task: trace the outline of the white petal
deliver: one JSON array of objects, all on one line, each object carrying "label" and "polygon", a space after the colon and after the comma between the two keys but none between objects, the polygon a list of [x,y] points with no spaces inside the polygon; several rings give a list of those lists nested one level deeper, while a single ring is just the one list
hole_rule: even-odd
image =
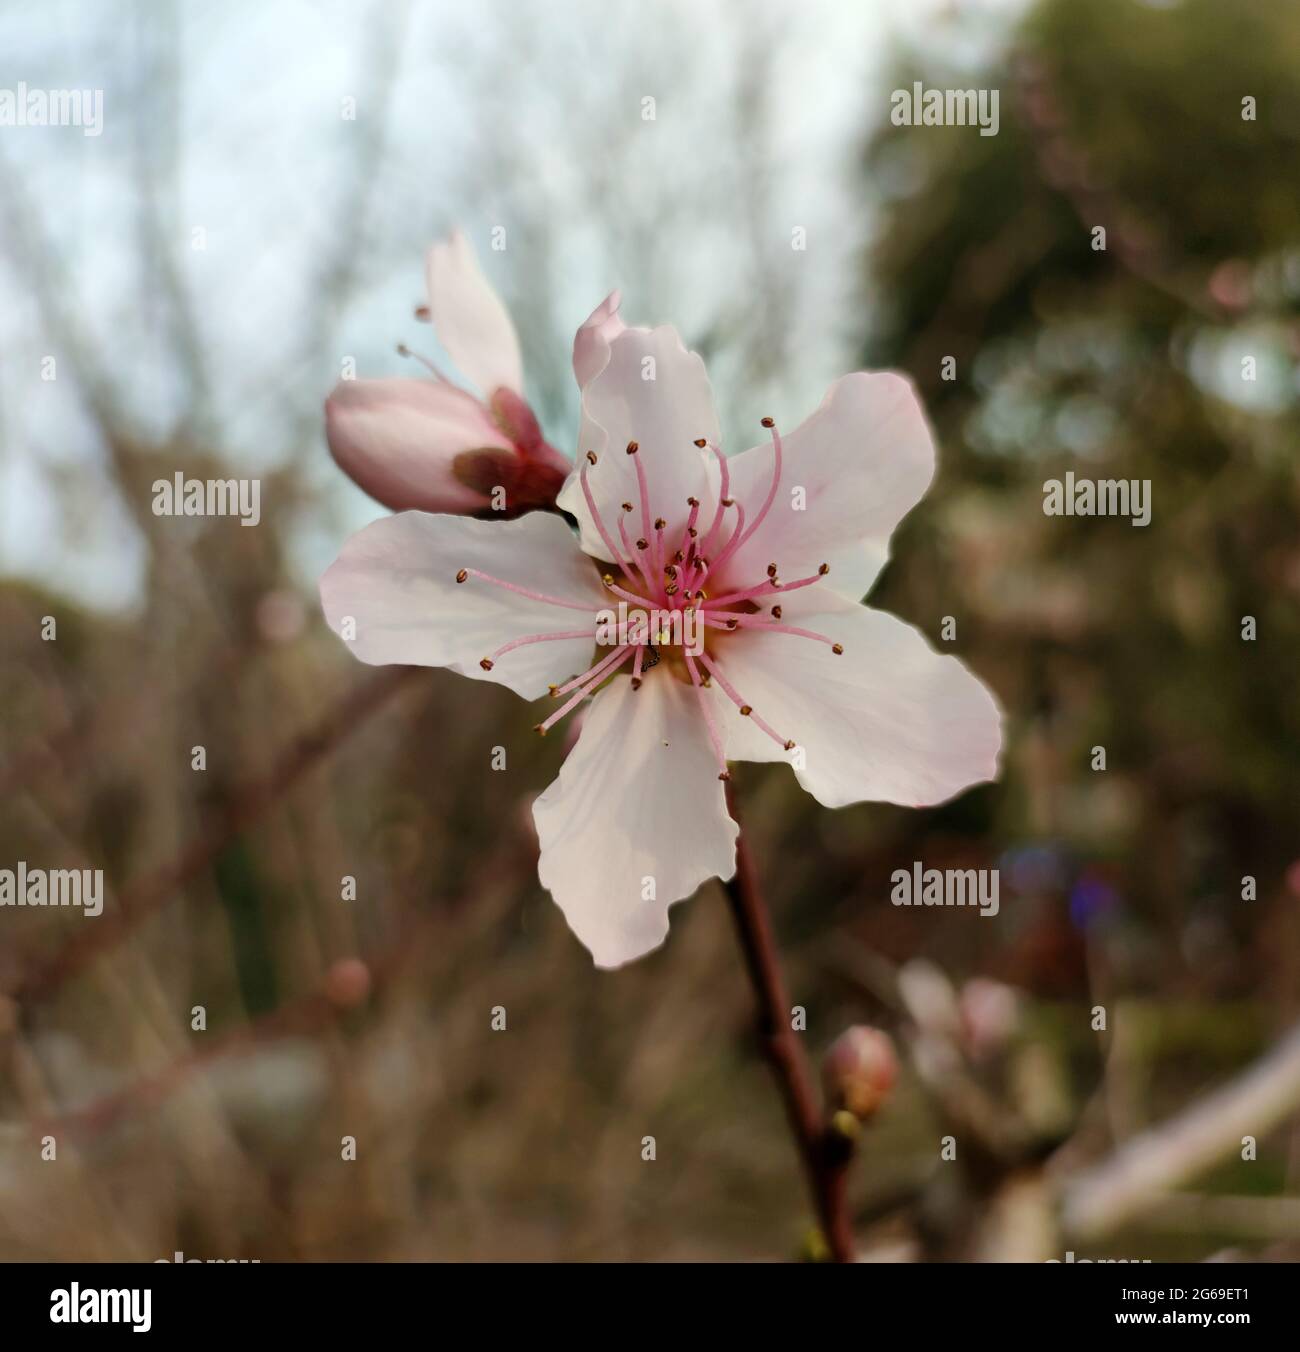
[{"label": "white petal", "polygon": [[[856,373],[843,377],[831,387],[818,410],[783,438],[784,459],[781,481],[769,515],[726,565],[725,578],[729,586],[760,582],[769,563],[776,562],[784,580],[810,575],[825,561],[832,566],[825,587],[855,602],[869,590],[888,556],[888,541],[895,527],[924,494],[933,477],[935,462],[934,440],[911,381],[895,373]],[[773,477],[773,449],[770,441],[730,458],[731,494],[743,504],[751,524],[767,496]]]},{"label": "white petal", "polygon": [[486,399],[500,386],[522,395],[522,365],[517,336],[507,309],[481,271],[472,245],[460,231],[454,231],[445,242],[432,245],[426,257],[426,276],[431,319],[437,335],[459,370],[475,384]]},{"label": "white petal", "polygon": [[[510,640],[537,633],[588,629],[594,637],[596,613],[608,600],[591,561],[579,550],[571,529],[556,515],[536,512],[506,523],[407,511],[375,522],[349,538],[336,562],[325,572],[320,585],[323,608],[331,628],[345,638],[355,655],[366,663],[442,666],[467,676],[502,684],[529,699],[591,666],[595,637],[540,642],[517,648],[499,658],[489,672],[479,662]],[[582,610],[538,601],[471,576],[461,585],[455,580],[460,569],[478,569],[494,577],[580,605]],[[347,639],[350,619],[356,637]]]},{"label": "white petal", "polygon": [[[953,656],[936,654],[919,632],[891,615],[827,595],[819,612],[798,614],[793,623],[841,642],[845,651],[837,657],[827,645],[794,635],[747,632],[730,635],[716,645],[715,661],[739,694],[777,733],[797,742],[796,752],[785,752],[731,706],[725,721],[728,755],[737,760],[793,760],[800,783],[828,808],[870,799],[920,807],[942,802],[974,784],[996,778],[1001,744],[1001,712],[991,692]],[[797,768],[801,749],[805,767]]]},{"label": "white petal", "polygon": [[534,816],[541,846],[539,874],[579,940],[590,950],[597,967],[619,967],[659,946],[667,934],[669,905],[693,893],[708,877],[730,878],[734,870],[737,827],[727,813],[724,790],[692,690],[665,671],[651,674],[638,692],[632,692],[629,679],[617,678],[596,697],[587,714],[579,742],[562,767],[559,777],[535,802]]},{"label": "white petal", "polygon": [[[715,457],[692,444],[696,439],[719,440],[718,424],[707,373],[699,356],[686,350],[674,328],[666,326],[655,329],[627,328],[609,343],[609,361],[584,389],[577,463],[579,471],[589,450],[600,457],[588,476],[597,509],[615,541],[622,502],[631,501],[638,507],[628,524],[633,540],[643,532],[635,460],[625,452],[628,443],[636,440],[649,491],[649,518],[664,517],[674,548],[689,515],[688,497],[698,497],[709,515],[716,500],[716,473],[709,470]],[[579,522],[583,549],[597,557],[607,557],[575,471],[558,498],[559,505]]]},{"label": "white petal", "polygon": [[575,336],[573,352],[573,368],[580,391],[608,364],[610,343],[627,328],[619,313],[621,298],[620,292],[616,290],[609,294],[578,329]]}]

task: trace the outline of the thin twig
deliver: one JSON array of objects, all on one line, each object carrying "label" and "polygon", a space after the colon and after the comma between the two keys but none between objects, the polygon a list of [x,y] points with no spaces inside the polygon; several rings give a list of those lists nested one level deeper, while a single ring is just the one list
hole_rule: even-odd
[{"label": "thin twig", "polygon": [[207,827],[167,864],[134,886],[123,891],[117,912],[100,918],[94,928],[57,951],[49,960],[26,974],[10,994],[20,1002],[38,999],[52,991],[97,955],[115,944],[211,866],[212,862],[280,796],[346,738],[370,714],[382,707],[398,690],[406,686],[422,668],[388,667],[359,687],[348,692],[314,727],[291,742],[266,777],[236,794]]},{"label": "thin twig", "polygon": [[[852,1157],[852,1143],[825,1125],[803,1047],[790,1022],[791,1009],[768,912],[743,828],[737,838],[737,867],[734,877],[724,885],[758,1007],[756,1029],[760,1045],[775,1074],[825,1239],[836,1262],[853,1262],[854,1242],[846,1192],[848,1168]],[[733,819],[739,820],[734,795],[728,785],[728,803]]]}]

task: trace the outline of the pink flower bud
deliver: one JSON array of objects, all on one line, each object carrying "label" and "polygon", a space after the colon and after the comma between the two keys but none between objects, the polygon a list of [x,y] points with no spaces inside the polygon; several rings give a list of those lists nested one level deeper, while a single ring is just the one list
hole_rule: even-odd
[{"label": "pink flower bud", "polygon": [[550,510],[573,465],[546,441],[535,414],[522,395],[522,368],[517,337],[505,306],[479,269],[473,247],[465,236],[456,232],[430,249],[425,263],[430,298],[416,316],[432,323],[458,371],[478,387],[478,394],[455,383],[430,361],[400,344],[398,351],[427,368],[428,377],[341,380],[325,405],[327,440],[335,461],[365,492],[392,509],[507,519],[537,509]]},{"label": "pink flower bud", "polygon": [[370,970],[365,962],[357,958],[344,958],[333,963],[326,973],[324,984],[324,992],[330,1003],[340,1010],[354,1009],[368,998],[372,984]]},{"label": "pink flower bud", "polygon": [[892,1040],[885,1032],[863,1025],[855,1025],[845,1030],[828,1049],[823,1061],[822,1072],[827,1097],[834,1109],[845,1110],[860,1120],[867,1120],[883,1104],[893,1086],[897,1072],[897,1062]]}]

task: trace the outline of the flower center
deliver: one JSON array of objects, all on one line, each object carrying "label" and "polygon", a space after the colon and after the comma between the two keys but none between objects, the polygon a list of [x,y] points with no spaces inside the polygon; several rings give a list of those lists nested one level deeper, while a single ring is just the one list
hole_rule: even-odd
[{"label": "flower center", "polygon": [[[747,525],[744,507],[729,495],[729,467],[720,449],[703,438],[694,443],[702,450],[707,447],[719,462],[719,499],[707,529],[700,527],[701,502],[693,496],[687,500],[688,514],[679,536],[672,538],[665,518],[654,515],[638,442],[629,441],[625,452],[634,459],[639,502],[623,502],[615,540],[598,510],[587,476],[599,458],[588,450],[579,480],[595,527],[615,568],[602,574],[602,582],[617,604],[596,616],[594,628],[540,633],[513,640],[480,661],[486,671],[512,649],[537,642],[593,636],[599,654],[589,670],[550,691],[552,697],[570,697],[536,729],[542,735],[631,660],[631,687],[637,691],[652,668],[662,668],[661,678],[688,681],[695,688],[722,780],[731,778],[709,695],[714,680],[743,716],[788,751],[797,744],[772,729],[727,679],[717,660],[730,636],[752,631],[784,634],[826,644],[838,655],[843,647],[827,636],[783,623],[779,595],[815,584],[830,572],[826,562],[812,575],[783,583],[776,562],[768,564],[764,579],[712,596],[706,586],[754,533],[770,513],[781,481],[783,458],[781,438],[771,418],[762,419],[773,439],[774,471],[770,488],[755,518]],[[572,609],[588,610],[587,606],[507,583],[472,568],[457,572],[458,584],[472,576],[531,598]],[[638,532],[633,541],[627,522]]]}]

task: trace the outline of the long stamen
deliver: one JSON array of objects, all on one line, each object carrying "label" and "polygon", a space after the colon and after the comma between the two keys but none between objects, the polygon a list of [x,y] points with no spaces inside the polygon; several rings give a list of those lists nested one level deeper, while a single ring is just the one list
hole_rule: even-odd
[{"label": "long stamen", "polygon": [[717,572],[737,549],[742,541],[745,524],[745,513],[743,505],[738,501],[733,501],[737,514],[737,522],[730,539],[720,555],[712,561],[712,569]]},{"label": "long stamen", "polygon": [[696,575],[699,570],[699,532],[697,526],[701,505],[699,499],[693,496],[687,499],[690,510],[682,539],[687,551],[687,576],[685,580],[688,587],[693,587],[697,580]]},{"label": "long stamen", "polygon": [[766,517],[775,499],[782,473],[783,451],[781,438],[772,418],[765,417],[761,420],[763,426],[771,431],[774,450],[774,469],[772,482],[767,496],[760,510],[742,540],[741,544],[755,532]]},{"label": "long stamen", "polygon": [[600,657],[588,670],[572,678],[567,682],[552,689],[552,698],[565,694],[581,685],[589,684],[600,677],[606,668],[610,666],[615,658],[625,645],[621,645]]},{"label": "long stamen", "polygon": [[782,624],[772,624],[767,622],[764,616],[757,614],[741,614],[718,617],[706,614],[704,618],[706,625],[734,630],[738,627],[757,629],[762,632],[780,633],[807,638],[827,644],[836,655],[842,655],[844,649],[842,644],[828,636],[805,629]]},{"label": "long stamen", "polygon": [[613,580],[611,575],[606,574],[602,580],[607,590],[626,602],[651,609],[657,608],[655,602],[618,586]]},{"label": "long stamen", "polygon": [[717,445],[701,439],[694,443],[701,448],[707,445],[719,462],[720,472],[719,498],[712,523],[705,537],[703,549],[709,550],[720,526],[728,503],[730,485],[728,461]]},{"label": "long stamen", "polygon": [[610,554],[610,561],[616,563],[622,570],[627,571],[627,561],[614,544],[601,517],[588,482],[589,468],[597,463],[597,455],[589,450],[585,456],[585,461],[580,474],[580,482],[590,514],[601,538]]},{"label": "long stamen", "polygon": [[732,701],[743,716],[750,717],[756,726],[786,750],[793,750],[796,744],[792,740],[782,737],[745,702],[719,669],[716,663],[710,660],[706,654],[700,653],[699,660],[716,680],[725,693]]},{"label": "long stamen", "polygon": [[727,766],[725,753],[712,712],[708,703],[709,698],[702,687],[697,667],[691,654],[684,654],[684,659],[699,701],[710,741],[720,768],[719,780],[730,780],[731,775]]},{"label": "long stamen", "polygon": [[700,500],[693,496],[686,499],[690,508],[686,526],[687,533],[693,540],[697,533],[695,529],[697,525],[701,506]]},{"label": "long stamen", "polygon": [[[635,549],[629,539],[625,526],[623,516],[620,516],[618,523],[619,534],[626,553],[632,562],[631,567],[624,570],[630,576],[634,573],[639,574],[648,590],[655,591],[655,585],[650,568],[644,558],[644,552]],[[623,504],[625,512],[632,510],[632,504]]]},{"label": "long stamen", "polygon": [[587,629],[539,633],[515,639],[503,645],[488,656],[480,660],[480,666],[485,670],[491,670],[497,660],[506,653],[520,647],[542,642],[594,637],[593,629]]},{"label": "long stamen", "polygon": [[651,526],[649,492],[645,470],[639,452],[639,444],[635,441],[629,441],[627,445],[627,454],[633,457],[639,492],[642,526],[642,538],[648,541],[652,535]]},{"label": "long stamen", "polygon": [[454,389],[459,389],[431,360],[422,354],[414,352],[403,342],[397,345],[397,354],[405,358],[415,360],[426,368],[436,379]]},{"label": "long stamen", "polygon": [[774,578],[769,578],[752,588],[713,598],[712,604],[716,606],[764,597],[779,592],[788,592],[816,583],[829,573],[829,565],[823,563],[816,574],[789,582],[780,582]]},{"label": "long stamen", "polygon": [[604,678],[631,656],[633,650],[629,647],[620,647],[588,672],[554,691],[556,697],[572,689],[576,682],[583,682],[569,700],[535,728],[538,733],[543,735],[595,689]]},{"label": "long stamen", "polygon": [[655,519],[654,526],[653,546],[651,551],[653,575],[657,578],[662,576],[666,556],[664,532],[667,524],[663,517]]},{"label": "long stamen", "polygon": [[590,612],[592,608],[591,603],[570,601],[518,585],[493,576],[474,568],[461,568],[456,575],[456,583],[463,584],[470,576],[482,580],[527,598],[567,608]]}]

